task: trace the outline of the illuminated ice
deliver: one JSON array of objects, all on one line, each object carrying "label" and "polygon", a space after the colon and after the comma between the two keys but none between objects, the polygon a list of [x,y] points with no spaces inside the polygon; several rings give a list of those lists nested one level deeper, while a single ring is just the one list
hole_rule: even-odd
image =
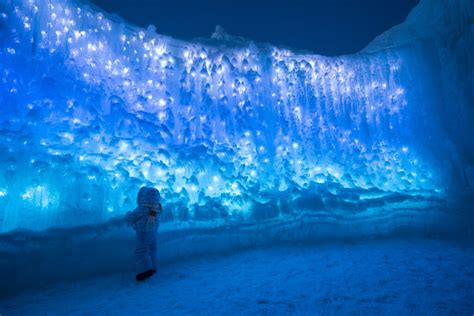
[{"label": "illuminated ice", "polygon": [[[442,41],[422,33],[403,38],[398,28],[379,38],[363,52],[351,56],[331,57],[303,54],[226,35],[220,28],[210,40],[185,42],[156,34],[153,26],[145,30],[133,27],[79,1],[6,0],[0,4],[0,215],[0,232],[20,228],[40,230],[53,226],[71,226],[101,222],[132,209],[136,190],[145,183],[159,188],[169,211],[163,221],[171,223],[225,221],[238,222],[287,217],[304,212],[323,210],[344,216],[345,212],[361,211],[394,203],[440,203],[461,185],[459,171],[472,163],[472,140],[458,141],[457,136],[471,132],[472,112],[466,112],[457,128],[452,122],[473,98],[461,84],[457,94],[450,93],[462,79],[451,77],[457,64],[446,70],[439,65],[450,59]],[[434,0],[424,2],[407,20],[411,26],[427,6],[439,4]],[[448,12],[457,12],[469,6],[469,1],[461,1]],[[465,43],[459,42],[457,51],[461,56],[469,45],[469,32]],[[452,102],[456,113],[448,113],[446,101]],[[442,82],[434,78],[452,78]]]}]

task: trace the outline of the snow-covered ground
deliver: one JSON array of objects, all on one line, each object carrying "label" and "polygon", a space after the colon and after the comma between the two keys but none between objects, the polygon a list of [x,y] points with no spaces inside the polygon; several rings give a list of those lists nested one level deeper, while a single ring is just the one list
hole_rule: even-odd
[{"label": "snow-covered ground", "polygon": [[143,283],[135,283],[134,275],[124,274],[57,285],[41,290],[34,290],[1,300],[0,315],[83,314],[117,315],[156,314],[237,314],[242,315],[271,314],[325,314],[474,315],[474,243],[420,239],[402,240],[385,240],[352,243],[330,243],[251,250],[228,255],[199,257],[162,266],[157,275]]}]

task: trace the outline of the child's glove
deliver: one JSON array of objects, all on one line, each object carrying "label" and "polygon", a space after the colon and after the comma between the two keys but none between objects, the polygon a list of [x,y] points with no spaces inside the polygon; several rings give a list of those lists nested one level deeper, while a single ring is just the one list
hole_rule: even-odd
[{"label": "child's glove", "polygon": [[[146,230],[149,231],[154,230],[154,229],[156,225],[156,217],[158,213],[156,209],[156,208],[152,207],[148,212],[148,217],[146,225]],[[161,204],[158,204],[158,209],[161,210],[160,213],[161,214],[162,209]]]}]

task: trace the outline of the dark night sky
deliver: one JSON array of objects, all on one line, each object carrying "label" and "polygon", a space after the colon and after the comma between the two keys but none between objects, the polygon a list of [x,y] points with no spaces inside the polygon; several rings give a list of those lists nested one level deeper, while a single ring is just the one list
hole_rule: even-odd
[{"label": "dark night sky", "polygon": [[246,37],[258,42],[268,42],[277,45],[312,51],[324,55],[339,55],[357,52],[363,48],[376,36],[393,26],[402,22],[419,0],[89,0],[109,12],[116,13],[132,23],[146,27],[150,24],[155,24],[158,33],[182,39],[189,39],[197,37],[210,37],[217,24],[222,25],[229,34]]}]

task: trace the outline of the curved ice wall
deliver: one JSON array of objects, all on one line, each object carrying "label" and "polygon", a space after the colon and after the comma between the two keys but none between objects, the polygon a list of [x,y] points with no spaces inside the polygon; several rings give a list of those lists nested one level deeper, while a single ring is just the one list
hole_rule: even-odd
[{"label": "curved ice wall", "polygon": [[407,205],[411,202],[426,205],[442,200],[450,186],[451,167],[443,162],[448,143],[437,116],[430,108],[437,100],[437,90],[431,83],[430,61],[423,54],[427,49],[423,43],[335,58],[293,53],[289,50],[244,41],[216,40],[185,42],[157,35],[152,27],[142,31],[79,2],[69,1],[3,0],[0,6],[0,166],[0,225],[2,232],[17,228],[37,229],[100,222],[133,208],[136,190],[145,183],[160,188],[168,211],[162,220],[172,223],[198,222],[216,225],[220,223],[290,216],[303,212],[323,210],[343,217],[345,213],[363,212],[367,218],[376,217],[391,204]]}]

